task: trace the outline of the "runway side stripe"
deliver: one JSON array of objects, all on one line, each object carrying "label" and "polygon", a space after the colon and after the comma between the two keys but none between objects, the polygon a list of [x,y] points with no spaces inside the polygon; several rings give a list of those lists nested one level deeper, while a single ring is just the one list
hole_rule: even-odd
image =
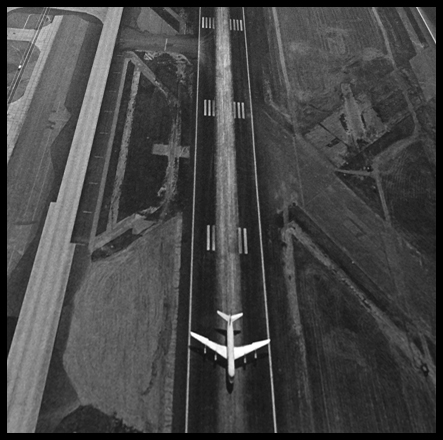
[{"label": "runway side stripe", "polygon": [[245,119],[245,106],[244,102],[236,102],[236,100],[233,104],[234,119]]},{"label": "runway side stripe", "polygon": [[238,19],[230,19],[229,22],[230,30],[233,31],[242,31],[244,30],[243,25],[243,21]]},{"label": "runway side stripe", "polygon": [[206,250],[209,251],[211,247],[211,226],[209,225],[207,225],[206,233],[207,237],[206,244]]},{"label": "runway side stripe", "polygon": [[238,227],[238,250],[239,254],[242,254],[242,234],[241,229],[242,228]]},{"label": "runway side stripe", "polygon": [[239,254],[247,255],[249,253],[248,246],[248,240],[247,229],[245,228],[238,227],[237,233],[238,237],[238,250]]},{"label": "runway side stripe", "polygon": [[204,29],[215,29],[215,18],[213,17],[202,17],[201,22],[201,27]]},{"label": "runway side stripe", "polygon": [[215,100],[204,100],[204,104],[203,109],[204,116],[215,116]]},{"label": "runway side stripe", "polygon": [[215,247],[216,243],[215,244],[216,239],[215,234],[215,225],[212,225],[212,251],[215,251]]}]

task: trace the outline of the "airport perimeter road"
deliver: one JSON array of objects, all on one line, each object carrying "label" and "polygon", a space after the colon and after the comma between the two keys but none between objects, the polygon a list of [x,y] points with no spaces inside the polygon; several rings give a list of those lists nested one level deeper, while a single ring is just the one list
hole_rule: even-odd
[{"label": "airport perimeter road", "polygon": [[[190,329],[220,343],[225,343],[223,332],[226,324],[216,314],[218,302],[215,286],[215,244],[214,235],[215,207],[214,153],[215,143],[215,25],[214,8],[201,8],[199,42],[199,65],[197,91],[194,216],[193,221],[193,258],[191,278]],[[233,108],[235,123],[240,225],[239,234],[239,248],[242,276],[241,298],[243,318],[236,322],[236,330],[240,331],[235,338],[236,345],[246,344],[269,337],[265,296],[265,289],[257,195],[253,138],[253,117],[251,105],[243,8],[231,8],[231,41],[234,87],[234,99]],[[204,356],[202,347],[195,341],[188,341],[193,348],[189,350],[186,423],[186,432],[276,432],[275,413],[272,382],[272,334],[271,339],[271,353],[262,348],[256,361],[252,354],[246,366],[238,366],[232,393],[227,390],[225,366],[219,359],[216,363],[211,353]]]},{"label": "airport perimeter road", "polygon": [[436,12],[435,8],[429,7],[418,7],[414,8],[416,9],[422,20],[434,43],[436,44]]}]

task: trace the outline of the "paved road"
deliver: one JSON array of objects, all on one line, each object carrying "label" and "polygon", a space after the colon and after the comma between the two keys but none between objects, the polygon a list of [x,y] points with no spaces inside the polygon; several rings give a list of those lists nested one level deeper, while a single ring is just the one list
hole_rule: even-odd
[{"label": "paved road", "polygon": [[436,26],[436,7],[421,7],[421,8],[425,13],[434,26]]},{"label": "paved road", "polygon": [[417,9],[426,27],[433,40],[435,44],[436,42],[436,8],[434,7],[418,7]]},{"label": "paved road", "polygon": [[[196,141],[196,174],[194,230],[194,252],[192,278],[191,329],[223,344],[225,336],[216,329],[224,329],[224,324],[215,314],[221,299],[215,295],[215,255],[212,235],[208,241],[208,227],[214,225],[215,211],[214,155],[215,139],[215,120],[212,103],[215,98],[214,8],[201,8],[199,45],[200,44]],[[252,125],[247,66],[246,61],[247,52],[245,38],[242,8],[231,8],[232,28],[231,36],[234,85],[234,99],[237,103],[235,125],[239,195],[240,226],[247,231],[247,250],[244,239],[241,252],[243,318],[238,323],[237,329],[241,331],[236,337],[236,345],[267,338],[266,316],[263,285],[253,149]],[[192,342],[194,349],[190,350],[187,426],[187,432],[274,432],[274,427],[270,373],[270,360],[265,350],[263,356],[246,366],[237,368],[234,388],[231,393],[227,390],[225,370],[221,364],[216,364],[211,356],[203,356],[197,343]],[[242,228],[241,232],[243,239],[245,234]]]}]

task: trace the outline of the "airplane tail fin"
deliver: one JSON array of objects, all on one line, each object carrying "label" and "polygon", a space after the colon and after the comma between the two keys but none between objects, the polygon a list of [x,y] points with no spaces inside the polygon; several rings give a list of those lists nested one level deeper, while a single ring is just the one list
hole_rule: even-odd
[{"label": "airplane tail fin", "polygon": [[233,322],[237,320],[243,316],[243,313],[241,313],[233,315],[230,316],[222,312],[218,311],[217,310],[217,314],[223,318],[224,320],[228,322],[231,317],[231,321]]}]

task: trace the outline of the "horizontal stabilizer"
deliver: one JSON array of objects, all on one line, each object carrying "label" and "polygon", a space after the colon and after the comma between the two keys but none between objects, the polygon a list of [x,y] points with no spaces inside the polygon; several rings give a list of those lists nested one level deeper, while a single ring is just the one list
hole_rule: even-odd
[{"label": "horizontal stabilizer", "polygon": [[231,315],[231,319],[233,323],[235,321],[237,320],[243,316],[243,313],[238,313],[240,314]]},{"label": "horizontal stabilizer", "polygon": [[270,339],[266,339],[266,340],[255,342],[251,344],[242,346],[234,347],[234,358],[237,359],[241,358],[252,352],[253,352],[266,345],[270,343]]},{"label": "horizontal stabilizer", "polygon": [[191,332],[191,336],[193,337],[200,342],[205,345],[213,351],[218,354],[222,357],[226,359],[227,357],[227,347],[216,343],[212,341],[207,338],[193,332]]},{"label": "horizontal stabilizer", "polygon": [[225,321],[229,322],[229,318],[231,318],[231,322],[233,322],[237,320],[243,316],[243,313],[241,313],[233,315],[228,315],[220,311],[217,311],[217,314],[222,317]]}]

